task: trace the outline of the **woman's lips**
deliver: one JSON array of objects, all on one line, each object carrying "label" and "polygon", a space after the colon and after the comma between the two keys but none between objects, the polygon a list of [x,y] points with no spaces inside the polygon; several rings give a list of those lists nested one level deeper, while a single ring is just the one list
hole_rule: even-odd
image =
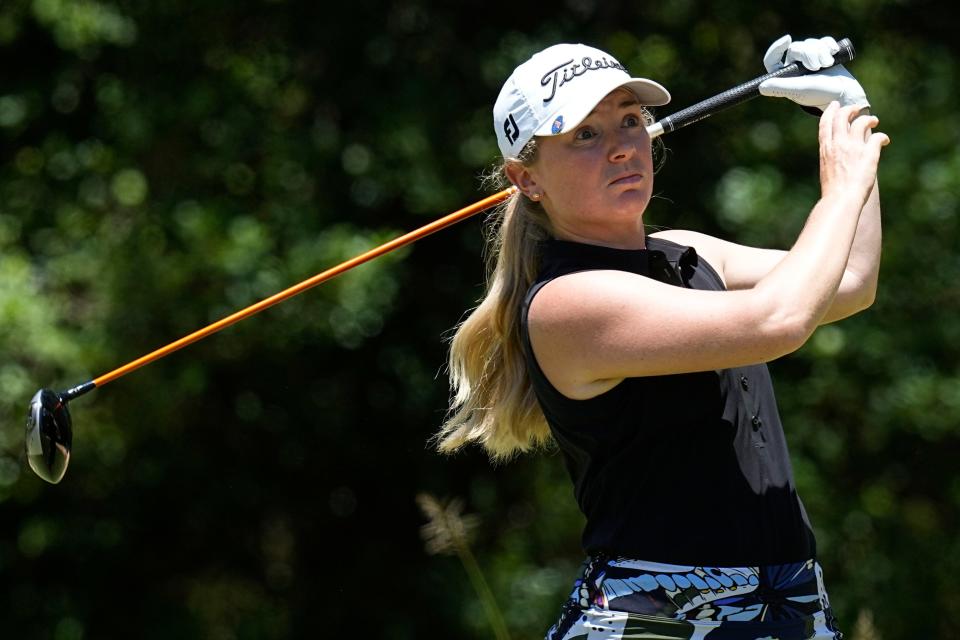
[{"label": "woman's lips", "polygon": [[610,186],[616,185],[631,184],[641,182],[643,178],[642,174],[638,173],[629,173],[631,174],[626,174],[619,177],[610,182]]}]

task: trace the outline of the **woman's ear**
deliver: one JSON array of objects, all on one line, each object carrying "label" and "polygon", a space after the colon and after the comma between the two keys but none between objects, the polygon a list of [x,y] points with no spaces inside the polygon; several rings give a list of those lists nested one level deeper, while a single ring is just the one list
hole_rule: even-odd
[{"label": "woman's ear", "polygon": [[508,162],[505,167],[506,174],[511,183],[517,186],[522,193],[532,200],[539,200],[543,195],[542,191],[528,167],[519,162]]}]

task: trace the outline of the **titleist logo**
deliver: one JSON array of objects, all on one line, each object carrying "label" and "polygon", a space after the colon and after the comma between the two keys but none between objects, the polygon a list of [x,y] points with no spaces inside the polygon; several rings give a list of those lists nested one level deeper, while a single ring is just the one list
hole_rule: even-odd
[{"label": "titleist logo", "polygon": [[615,60],[609,60],[605,57],[595,60],[589,57],[583,57],[578,64],[572,59],[559,65],[545,73],[540,82],[542,87],[549,87],[549,95],[543,99],[544,105],[554,99],[557,88],[589,71],[610,68],[618,69],[626,73],[626,68]]}]

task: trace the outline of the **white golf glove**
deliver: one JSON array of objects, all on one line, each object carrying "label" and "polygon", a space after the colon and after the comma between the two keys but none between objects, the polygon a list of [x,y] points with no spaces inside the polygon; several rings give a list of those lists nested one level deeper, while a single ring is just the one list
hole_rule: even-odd
[{"label": "white golf glove", "polygon": [[759,85],[760,95],[787,98],[806,108],[814,107],[822,111],[835,99],[841,106],[858,105],[866,108],[870,106],[863,89],[857,80],[841,65],[832,66],[835,54],[840,48],[834,38],[826,37],[793,42],[789,34],[778,39],[768,48],[763,61],[768,72],[772,72],[797,61],[812,72],[827,67],[818,73],[788,78],[773,78],[765,81]]}]

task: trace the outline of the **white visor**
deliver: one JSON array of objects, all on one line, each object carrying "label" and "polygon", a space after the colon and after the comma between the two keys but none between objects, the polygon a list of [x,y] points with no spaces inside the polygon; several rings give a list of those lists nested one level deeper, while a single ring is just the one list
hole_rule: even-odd
[{"label": "white visor", "polygon": [[515,69],[502,88],[494,107],[494,123],[499,147],[505,159],[516,157],[533,136],[559,135],[575,127],[612,91],[621,87],[630,90],[643,106],[661,106],[670,102],[670,94],[663,86],[649,79],[631,77],[616,59],[602,51],[582,44],[558,44],[541,51]]}]

